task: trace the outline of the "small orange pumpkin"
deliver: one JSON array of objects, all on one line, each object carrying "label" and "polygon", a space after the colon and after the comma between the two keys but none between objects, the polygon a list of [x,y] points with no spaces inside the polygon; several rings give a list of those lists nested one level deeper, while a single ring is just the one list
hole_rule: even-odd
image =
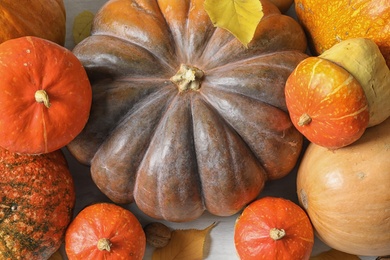
[{"label": "small orange pumpkin", "polygon": [[362,136],[369,123],[369,111],[368,102],[364,91],[359,82],[346,70],[334,63],[325,59],[318,57],[309,57],[299,63],[287,80],[285,90],[286,102],[290,115],[292,121],[296,128],[310,141],[319,145],[332,149],[336,149],[351,144]]},{"label": "small orange pumpkin", "polygon": [[67,229],[65,239],[65,248],[67,256],[69,260],[91,259],[96,260],[120,259],[133,260],[142,259],[144,255],[146,246],[146,237],[143,229],[137,218],[130,211],[112,203],[98,203],[86,207],[76,216]]},{"label": "small orange pumpkin", "polygon": [[241,260],[256,260],[260,259],[267,260],[288,260],[295,259],[306,260],[310,257],[314,243],[314,232],[309,217],[301,207],[289,200],[277,197],[264,197],[253,202],[246,207],[236,221],[234,231],[234,241],[237,252]]},{"label": "small orange pumpkin", "polygon": [[57,44],[41,38],[28,36],[9,40],[0,44],[0,142],[0,146],[13,152],[33,154],[47,153],[62,148],[72,140],[82,130],[88,119],[92,100],[92,92],[88,77],[81,63],[71,51]]}]

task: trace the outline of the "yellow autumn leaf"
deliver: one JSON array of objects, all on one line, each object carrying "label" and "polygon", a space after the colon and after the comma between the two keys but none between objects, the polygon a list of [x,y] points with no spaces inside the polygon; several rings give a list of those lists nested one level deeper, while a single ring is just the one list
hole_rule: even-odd
[{"label": "yellow autumn leaf", "polygon": [[317,255],[310,258],[310,260],[360,260],[360,258],[358,256],[350,254],[333,249],[330,249],[330,250],[323,252]]},{"label": "yellow autumn leaf", "polygon": [[73,27],[73,37],[75,44],[77,44],[90,35],[92,26],[93,18],[94,20],[94,15],[92,12],[88,11],[83,11],[76,16],[74,20]]},{"label": "yellow autumn leaf", "polygon": [[259,0],[205,0],[204,7],[210,18],[214,26],[225,29],[231,33],[245,46],[252,40],[258,24],[263,16],[262,6]]},{"label": "yellow autumn leaf", "polygon": [[168,244],[164,247],[155,249],[152,256],[152,260],[199,260],[203,259],[204,243],[206,237],[211,230],[217,223],[214,223],[202,230],[195,229],[175,230],[172,231],[171,238]]}]

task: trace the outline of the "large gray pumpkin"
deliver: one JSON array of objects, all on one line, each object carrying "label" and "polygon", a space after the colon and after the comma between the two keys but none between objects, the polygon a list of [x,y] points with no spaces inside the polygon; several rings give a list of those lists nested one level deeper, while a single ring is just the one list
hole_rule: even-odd
[{"label": "large gray pumpkin", "polygon": [[302,136],[292,125],[287,112],[284,95],[284,85],[287,78],[298,63],[306,57],[306,38],[301,28],[295,20],[282,14],[270,1],[262,0],[264,13],[253,40],[246,48],[227,31],[214,27],[203,7],[203,0],[137,0],[113,0],[106,3],[96,15],[93,26],[92,35],[76,46],[74,52],[86,68],[93,86],[93,102],[90,119],[84,130],[68,147],[70,151],[80,162],[91,165],[92,178],[101,191],[116,203],[129,203],[134,201],[143,212],[155,218],[173,221],[187,221],[197,218],[206,210],[216,215],[224,216],[233,215],[258,196],[267,180],[280,178],[288,174],[295,165],[302,149]]}]

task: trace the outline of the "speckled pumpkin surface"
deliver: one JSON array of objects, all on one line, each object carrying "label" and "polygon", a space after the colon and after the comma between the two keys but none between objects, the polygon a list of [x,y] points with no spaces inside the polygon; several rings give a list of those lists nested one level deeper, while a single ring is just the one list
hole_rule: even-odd
[{"label": "speckled pumpkin surface", "polygon": [[0,259],[20,259],[39,260],[48,259],[60,246],[64,239],[65,231],[72,218],[72,212],[75,202],[75,193],[72,176],[69,171],[65,158],[60,150],[47,154],[34,156],[15,154],[0,147]]}]

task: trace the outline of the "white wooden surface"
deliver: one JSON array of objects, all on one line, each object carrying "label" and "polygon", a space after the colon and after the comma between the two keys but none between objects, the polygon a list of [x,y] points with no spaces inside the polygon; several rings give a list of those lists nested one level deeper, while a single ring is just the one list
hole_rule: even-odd
[{"label": "white wooden surface", "polygon": [[[234,225],[237,215],[229,217],[218,217],[205,213],[203,216],[195,221],[186,223],[178,223],[162,222],[172,228],[184,229],[191,228],[197,228],[202,229],[214,222],[219,223],[212,230],[207,238],[205,246],[205,259],[220,260],[234,260],[238,259],[233,242]],[[79,164],[64,150],[68,159],[72,173],[74,177],[77,193],[77,199],[75,213],[76,214],[85,206],[95,202],[109,201],[96,187],[90,178],[88,167]],[[71,50],[74,46],[72,35],[72,29],[74,17],[85,9],[94,13],[107,1],[103,0],[64,0],[67,12],[67,34],[65,46]],[[260,196],[279,196],[290,199],[297,202],[295,187],[295,179],[296,173],[294,171],[282,180],[267,183],[265,188]],[[139,218],[140,222],[144,225],[154,220],[140,212],[134,204],[127,207]],[[313,250],[313,255],[326,250],[330,248],[317,239]],[[147,245],[147,250],[144,259],[151,259],[153,248]],[[366,260],[376,259],[373,257],[360,257]],[[294,17],[294,12],[292,8],[288,13]],[[62,253],[66,259],[63,248]]]}]

